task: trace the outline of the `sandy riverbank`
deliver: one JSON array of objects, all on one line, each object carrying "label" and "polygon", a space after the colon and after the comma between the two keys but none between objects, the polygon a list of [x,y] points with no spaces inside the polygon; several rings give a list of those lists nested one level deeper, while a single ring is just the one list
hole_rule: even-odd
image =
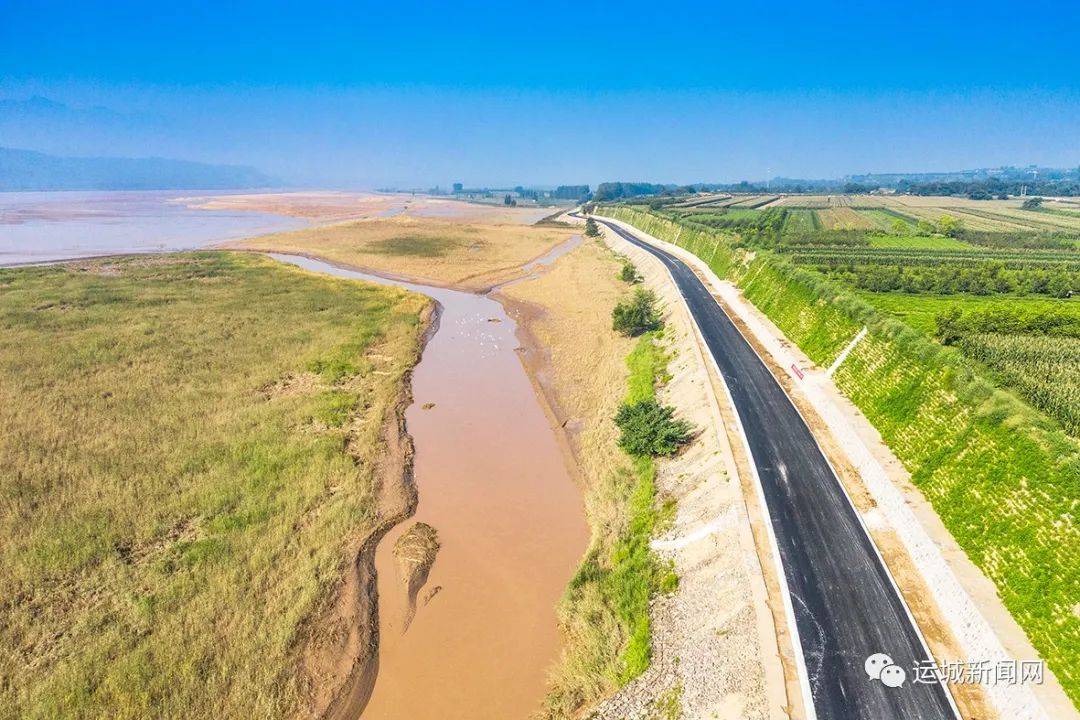
[{"label": "sandy riverbank", "polygon": [[474,203],[450,197],[394,193],[330,191],[285,192],[219,195],[183,198],[178,200],[189,207],[208,210],[259,212],[301,218],[320,223],[337,222],[356,219],[401,216],[487,224],[507,224],[530,225],[552,213],[552,208],[523,206],[519,207]]},{"label": "sandy riverbank", "polygon": [[[653,543],[656,551],[674,566],[680,578],[677,592],[653,600],[653,662],[643,675],[622,689],[585,662],[600,654],[586,628],[576,624],[572,608],[564,608],[564,625],[570,644],[553,673],[552,717],[565,717],[566,708],[581,700],[601,718],[643,717],[677,708],[684,718],[778,718],[786,701],[765,594],[736,484],[732,483],[721,444],[722,423],[713,411],[701,360],[687,321],[660,271],[641,260],[647,286],[663,297],[669,311],[663,346],[672,354],[663,399],[703,431],[680,457],[660,463],[657,481],[661,504],[676,502],[675,524]],[[524,358],[571,448],[594,531],[594,543],[605,528],[616,527],[626,519],[611,514],[607,476],[628,460],[616,446],[617,432],[611,420],[625,391],[627,374],[624,358],[635,343],[611,331],[611,309],[630,289],[616,277],[621,265],[609,248],[589,240],[539,278],[514,284],[500,292],[523,329]]]},{"label": "sandy riverbank", "polygon": [[[580,496],[570,477],[557,440],[516,353],[515,325],[496,301],[484,295],[385,280],[302,258],[281,258],[313,270],[382,283],[390,282],[433,298],[440,307],[439,324],[412,376],[413,401],[404,418],[416,450],[413,476],[418,497],[410,521],[395,525],[363,559],[369,562],[366,585],[346,598],[367,600],[377,608],[365,633],[367,646],[351,645],[372,659],[353,663],[349,676],[322,693],[330,698],[329,711],[315,716],[352,719],[362,710],[364,718],[528,718],[543,699],[546,667],[559,650],[554,608],[586,543]],[[400,562],[418,528],[426,528],[437,544],[419,578]],[[358,632],[342,625],[338,613],[328,633]]]}]

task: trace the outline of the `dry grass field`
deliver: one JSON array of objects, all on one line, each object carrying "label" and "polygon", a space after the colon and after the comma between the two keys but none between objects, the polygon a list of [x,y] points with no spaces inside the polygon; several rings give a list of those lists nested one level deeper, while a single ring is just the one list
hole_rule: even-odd
[{"label": "dry grass field", "polygon": [[329,261],[378,272],[418,279],[433,284],[476,290],[485,290],[501,282],[521,275],[521,267],[572,236],[573,231],[565,228],[509,224],[487,224],[431,218],[399,217],[362,220],[253,238],[229,243],[228,247],[262,251],[316,256]]},{"label": "dry grass field", "polygon": [[295,717],[306,695],[296,659],[308,622],[343,573],[346,544],[371,531],[375,508],[373,476],[384,421],[396,403],[404,375],[416,360],[424,298],[393,289],[316,276],[257,256],[220,252],[93,261],[66,265],[0,271],[0,597],[0,718],[214,719]]},{"label": "dry grass field", "polygon": [[[972,200],[965,197],[949,197],[894,195],[787,195],[762,207],[804,208],[817,210],[823,228],[890,229],[890,220],[872,214],[886,209],[916,220],[923,219],[936,223],[945,214],[962,220],[968,229],[991,232],[1080,232],[1080,205],[1071,205],[1066,201],[1046,200],[1040,210],[1027,210],[1022,208],[1023,199],[1017,198],[1002,200]],[[856,219],[845,210],[858,207],[862,219]]]}]

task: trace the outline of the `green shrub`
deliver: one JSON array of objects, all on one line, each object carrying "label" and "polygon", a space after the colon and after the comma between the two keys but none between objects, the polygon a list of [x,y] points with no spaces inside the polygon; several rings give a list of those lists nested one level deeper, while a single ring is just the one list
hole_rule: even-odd
[{"label": "green shrub", "polygon": [[656,304],[656,296],[652,291],[638,289],[629,300],[617,304],[613,311],[613,329],[628,337],[636,337],[651,331],[658,330],[662,324]]},{"label": "green shrub", "polygon": [[619,442],[621,448],[632,455],[643,456],[669,456],[675,454],[679,448],[690,440],[693,428],[687,421],[674,419],[674,408],[662,405],[654,399],[647,399],[632,403],[628,403],[621,406],[615,417],[615,422],[621,431]]},{"label": "green shrub", "polygon": [[620,279],[625,282],[632,284],[638,284],[642,282],[643,278],[634,265],[628,261],[624,261],[620,274]]},{"label": "green shrub", "polygon": [[584,235],[588,237],[600,237],[600,232],[597,223],[591,217],[586,219]]}]

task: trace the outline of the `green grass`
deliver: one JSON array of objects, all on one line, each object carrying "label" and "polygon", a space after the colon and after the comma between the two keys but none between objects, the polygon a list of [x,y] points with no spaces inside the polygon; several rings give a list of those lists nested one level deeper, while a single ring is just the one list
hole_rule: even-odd
[{"label": "green grass", "polygon": [[935,317],[957,308],[963,312],[1001,309],[1028,312],[1066,312],[1080,317],[1080,298],[1064,300],[1034,296],[1014,297],[1010,296],[934,295],[860,292],[859,297],[875,307],[893,315],[919,331],[932,336],[936,330]]},{"label": "green grass", "polygon": [[[611,569],[606,582],[606,593],[615,608],[621,626],[626,629],[628,641],[622,653],[618,681],[621,686],[641,674],[648,666],[651,656],[651,624],[648,603],[654,594],[665,589],[670,591],[677,582],[673,573],[664,569],[648,546],[660,521],[662,513],[656,502],[656,467],[654,459],[648,456],[632,456],[633,485],[626,511],[628,522],[615,544],[610,557]],[[625,403],[633,403],[656,399],[656,388],[666,380],[667,355],[659,345],[655,336],[650,335],[642,338],[627,359],[630,375]]]},{"label": "green grass", "polygon": [[305,625],[341,576],[347,542],[370,529],[374,513],[373,472],[383,421],[418,350],[419,312],[427,300],[396,290],[313,275],[257,256],[201,253],[92,262],[0,271],[0,526],[0,718],[271,718],[296,716],[305,702],[305,689],[295,664]]},{"label": "green grass", "polygon": [[459,242],[456,238],[422,235],[403,235],[375,241],[370,244],[369,251],[377,254],[393,256],[433,257],[442,257],[459,246]]},{"label": "green grass", "polygon": [[799,233],[804,232],[808,233],[816,230],[820,230],[820,222],[815,211],[808,209],[789,209],[784,229],[785,232],[790,232]]},{"label": "green grass", "polygon": [[[611,689],[624,686],[648,668],[652,649],[652,632],[648,602],[657,593],[674,591],[678,583],[677,576],[659,561],[648,545],[659,528],[670,522],[674,509],[671,503],[658,504],[656,494],[656,463],[649,456],[628,456],[628,463],[611,471],[610,484],[601,494],[604,509],[592,508],[612,520],[597,535],[567,590],[562,607],[573,615],[565,621],[571,633],[590,635],[574,639],[579,652],[563,660],[572,664],[564,671],[576,679],[577,687],[562,687],[548,699],[547,718],[565,717],[576,711],[587,699],[607,694],[602,687],[582,687],[580,683],[605,684]],[[660,332],[643,335],[625,360],[630,371],[625,399],[629,403],[655,399],[657,387],[667,381],[667,356],[659,342]]]},{"label": "green grass", "polygon": [[870,247],[877,248],[889,248],[919,250],[977,250],[976,247],[957,239],[943,236],[888,235],[884,234],[875,234],[869,236]]}]

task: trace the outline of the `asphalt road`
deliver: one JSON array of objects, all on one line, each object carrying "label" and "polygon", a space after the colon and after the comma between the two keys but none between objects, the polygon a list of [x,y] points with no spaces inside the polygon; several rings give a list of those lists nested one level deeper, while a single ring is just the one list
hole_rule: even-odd
[{"label": "asphalt road", "polygon": [[[936,720],[958,717],[943,686],[915,682],[914,665],[930,657],[888,574],[833,471],[802,418],[769,370],[698,278],[683,262],[616,225],[604,222],[616,233],[660,259],[668,268],[691,311],[729,389],[761,483],[782,562],[817,717],[822,720]],[[868,656],[884,652],[906,673],[906,682],[897,689],[868,678],[863,666]]]}]

